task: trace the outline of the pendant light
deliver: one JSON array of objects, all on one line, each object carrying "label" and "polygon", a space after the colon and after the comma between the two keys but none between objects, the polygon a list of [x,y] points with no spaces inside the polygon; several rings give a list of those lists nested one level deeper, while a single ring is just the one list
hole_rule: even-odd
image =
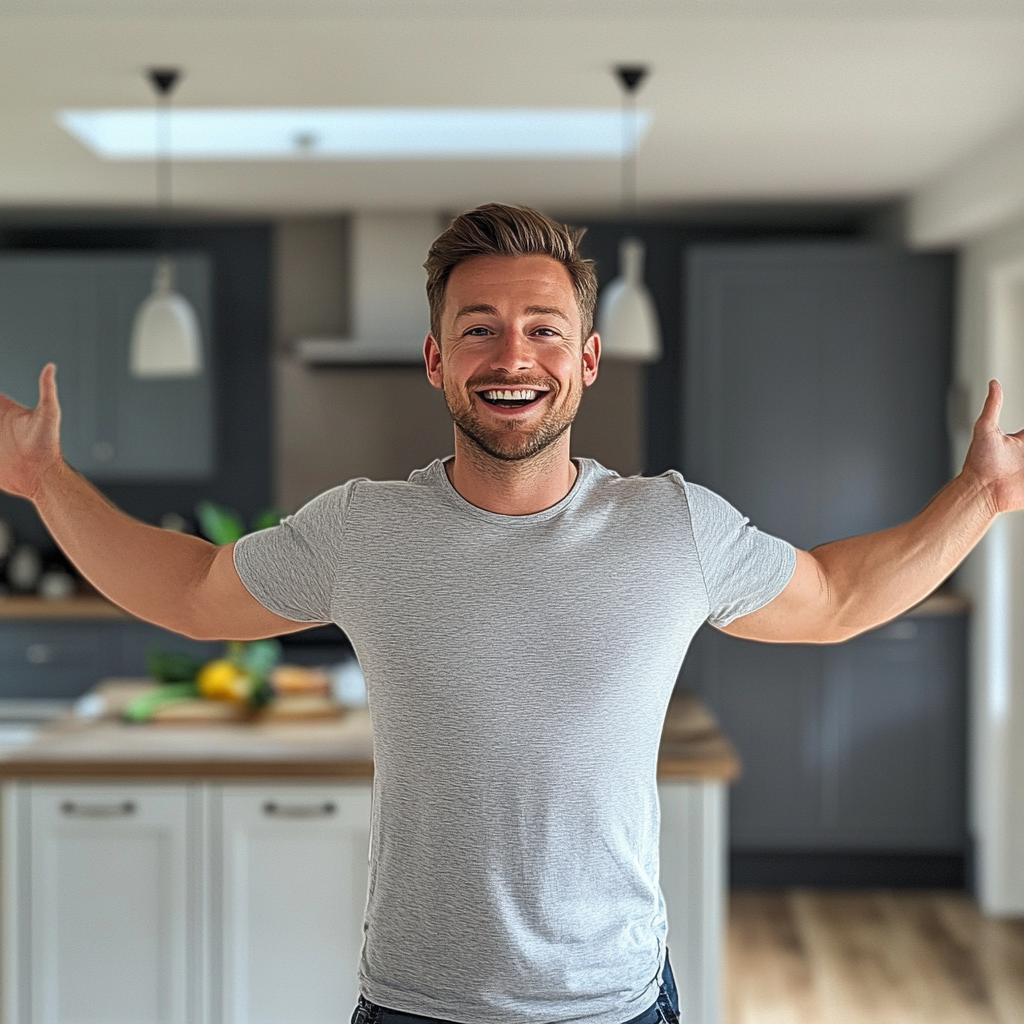
[{"label": "pendant light", "polygon": [[[597,329],[601,337],[603,356],[647,362],[658,362],[662,353],[661,333],[656,307],[643,279],[645,252],[644,242],[636,237],[625,237],[620,241],[619,260],[619,275],[601,291],[597,313]],[[647,67],[640,65],[621,65],[614,70],[623,89],[622,204],[624,219],[635,220],[637,201],[636,162],[639,139],[637,125],[636,92],[647,74]]]},{"label": "pendant light", "polygon": [[[132,375],[139,378],[176,378],[197,376],[202,370],[202,342],[198,319],[190,302],[175,289],[175,263],[170,257],[163,257],[158,262],[151,293],[140,306],[135,316],[130,346],[129,364]],[[158,205],[165,213],[172,206],[171,180],[170,95],[180,78],[179,69],[153,68],[147,74],[157,96],[156,125],[157,134],[156,163]]]}]

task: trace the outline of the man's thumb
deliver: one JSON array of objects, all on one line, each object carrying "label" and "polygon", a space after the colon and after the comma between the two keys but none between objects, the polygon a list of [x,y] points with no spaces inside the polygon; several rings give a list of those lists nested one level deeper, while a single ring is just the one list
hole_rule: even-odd
[{"label": "man's thumb", "polygon": [[49,412],[59,412],[59,406],[56,379],[56,367],[54,363],[48,363],[41,372],[39,382],[39,407]]}]

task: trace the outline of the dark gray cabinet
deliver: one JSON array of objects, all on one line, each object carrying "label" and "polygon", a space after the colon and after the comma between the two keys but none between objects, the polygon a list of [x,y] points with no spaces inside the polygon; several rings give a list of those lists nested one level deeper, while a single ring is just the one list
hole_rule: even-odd
[{"label": "dark gray cabinet", "polygon": [[695,640],[683,672],[684,682],[709,701],[740,754],[744,770],[730,797],[730,837],[734,849],[766,851],[856,851],[954,853],[963,850],[965,783],[965,621],[962,616],[908,617],[838,646],[766,645],[739,640],[705,627]]},{"label": "dark gray cabinet", "polygon": [[67,460],[86,475],[99,481],[205,478],[213,474],[213,422],[211,376],[210,265],[204,254],[175,256],[177,287],[196,308],[204,339],[205,371],[196,377],[177,379],[136,379],[128,370],[129,341],[136,311],[150,292],[157,261],[154,255],[17,253],[0,255],[0,391],[29,406],[37,402],[39,370],[49,361],[56,362],[62,409],[62,442]]},{"label": "dark gray cabinet", "polygon": [[[683,440],[686,476],[724,495],[759,527],[804,547],[891,526],[916,514],[948,477],[945,405],[951,323],[952,265],[946,257],[912,255],[872,244],[818,242],[695,246],[685,258],[686,380]],[[958,852],[964,844],[965,644],[962,616],[907,618],[838,646],[764,645],[735,640],[705,626],[683,668],[683,682],[704,694],[738,747],[745,769],[731,799],[731,834],[734,850]]]},{"label": "dark gray cabinet", "polygon": [[0,623],[0,699],[76,699],[105,677],[140,677],[146,675],[146,654],[153,648],[192,654],[203,659],[215,658],[222,649],[222,644],[194,641],[140,621],[45,621],[5,620]]}]

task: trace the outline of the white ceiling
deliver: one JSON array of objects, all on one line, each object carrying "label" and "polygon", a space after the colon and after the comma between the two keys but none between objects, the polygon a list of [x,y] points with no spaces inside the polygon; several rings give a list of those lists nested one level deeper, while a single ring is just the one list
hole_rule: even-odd
[{"label": "white ceiling", "polygon": [[[623,61],[649,62],[654,72],[640,97],[655,119],[640,154],[639,185],[642,202],[660,206],[697,200],[883,199],[919,190],[1024,119],[1024,1],[1016,0],[362,0],[0,0],[0,206],[144,207],[154,199],[154,174],[150,165],[101,162],[56,126],[53,113],[64,107],[139,106],[151,101],[142,70],[151,65],[180,65],[187,74],[174,99],[184,105],[604,106],[618,102],[610,66]],[[310,162],[182,163],[175,168],[176,202],[183,208],[232,211],[458,208],[490,198],[585,210],[616,207],[620,172],[613,162]]]}]

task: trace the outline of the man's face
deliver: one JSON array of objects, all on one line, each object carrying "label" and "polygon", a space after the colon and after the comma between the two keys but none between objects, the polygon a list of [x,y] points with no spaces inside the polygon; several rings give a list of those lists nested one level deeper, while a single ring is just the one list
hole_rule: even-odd
[{"label": "man's face", "polygon": [[563,264],[545,255],[518,257],[478,257],[457,266],[448,281],[441,321],[441,339],[428,336],[424,349],[429,381],[443,391],[447,406],[459,431],[491,456],[506,461],[526,460],[547,448],[566,432],[577,412],[583,388],[596,380],[600,341],[596,334],[581,338],[581,320],[571,279]]}]

